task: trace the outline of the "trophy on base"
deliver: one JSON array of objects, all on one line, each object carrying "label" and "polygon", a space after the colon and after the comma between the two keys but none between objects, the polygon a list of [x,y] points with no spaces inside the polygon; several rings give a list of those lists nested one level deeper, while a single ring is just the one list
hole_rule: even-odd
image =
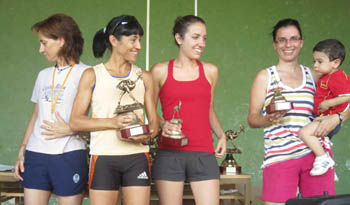
[{"label": "trophy on base", "polygon": [[221,174],[232,175],[237,174],[241,174],[242,172],[242,168],[238,165],[236,160],[234,159],[233,154],[241,154],[242,152],[234,145],[233,141],[238,137],[241,132],[244,132],[245,127],[242,125],[240,125],[240,127],[238,131],[230,130],[225,131],[225,133],[227,140],[231,142],[232,146],[232,148],[227,148],[227,153],[225,158],[222,162],[219,168],[220,168],[220,170]]},{"label": "trophy on base", "polygon": [[267,114],[270,114],[275,112],[289,110],[293,109],[293,102],[291,102],[287,101],[285,97],[283,96],[281,92],[281,88],[278,87],[278,83],[279,83],[276,79],[273,83],[276,87],[273,91],[274,93],[272,98],[270,102],[266,107],[266,110]]},{"label": "trophy on base", "polygon": [[[184,146],[188,144],[188,139],[186,136],[185,137],[181,131],[175,131],[173,130],[171,135],[167,137],[167,136],[160,135],[160,137],[159,141],[163,144],[171,146]],[[179,105],[174,107],[174,110],[172,120],[171,118],[170,123],[175,124],[181,124],[182,122],[182,120],[180,118],[179,111],[181,107],[181,101],[179,101]]]},{"label": "trophy on base", "polygon": [[[136,87],[136,82],[140,79],[142,78],[142,71],[138,73],[137,72],[138,77],[135,81],[129,80],[131,79],[123,80],[117,85],[117,89],[121,90],[121,93],[119,98],[118,105],[115,111],[115,114],[120,115],[130,112],[131,112],[135,113],[136,117],[134,121],[132,123],[125,127],[119,130],[120,132],[120,139],[124,140],[131,141],[130,137],[132,137],[142,135],[149,135],[150,137],[150,133],[149,126],[143,123],[136,114],[135,111],[138,110],[143,110],[144,108],[143,104],[137,101],[133,95],[131,91]],[[133,104],[121,105],[121,101],[123,97],[126,93],[133,100]]]}]

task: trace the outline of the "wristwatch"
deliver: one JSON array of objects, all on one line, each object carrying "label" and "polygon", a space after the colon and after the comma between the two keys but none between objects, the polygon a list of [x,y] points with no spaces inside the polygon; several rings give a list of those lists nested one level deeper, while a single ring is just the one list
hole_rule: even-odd
[{"label": "wristwatch", "polygon": [[342,123],[344,119],[343,115],[342,114],[338,112],[337,114],[339,118],[340,123]]}]

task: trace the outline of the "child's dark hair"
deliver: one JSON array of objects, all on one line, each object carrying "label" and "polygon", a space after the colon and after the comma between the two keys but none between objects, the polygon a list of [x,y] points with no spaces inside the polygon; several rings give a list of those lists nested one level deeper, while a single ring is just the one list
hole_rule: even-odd
[{"label": "child's dark hair", "polygon": [[285,27],[292,26],[296,27],[299,32],[301,40],[303,38],[302,36],[302,32],[298,21],[294,19],[286,18],[288,19],[283,19],[277,22],[277,23],[273,28],[272,34],[273,40],[273,41],[277,41],[276,40],[277,31],[282,27]]},{"label": "child's dark hair", "polygon": [[[176,18],[173,29],[173,36],[178,33],[182,38],[183,38],[185,34],[187,31],[188,26],[194,23],[201,23],[205,25],[205,21],[201,18],[193,15],[188,15],[186,16],[180,16]],[[176,40],[175,38],[175,44],[179,46]]]},{"label": "child's dark hair", "polygon": [[76,62],[74,63],[79,63],[80,57],[83,51],[84,40],[83,39],[82,34],[77,24],[73,19],[73,18],[67,15],[63,14],[53,14],[46,19],[35,24],[31,27],[32,31],[40,32],[48,38],[54,39],[63,38],[65,42],[62,48],[59,50],[58,55],[59,57],[63,57],[67,64],[71,61]]},{"label": "child's dark hair", "polygon": [[109,40],[109,36],[112,35],[118,40],[120,40],[122,36],[138,35],[143,36],[143,32],[144,32],[142,27],[134,16],[126,15],[122,15],[120,16],[114,17],[108,24],[107,26],[101,29],[97,32],[96,33],[93,40],[93,50],[94,56],[98,58],[103,56],[104,53],[106,49],[107,48],[111,50],[112,46]]},{"label": "child's dark hair", "polygon": [[332,61],[336,59],[340,59],[341,61],[340,65],[342,64],[345,59],[345,54],[346,56],[344,45],[339,41],[335,39],[326,39],[328,40],[319,41],[321,42],[317,43],[313,49],[313,52],[317,51],[320,52],[325,53],[328,57],[330,61]]}]

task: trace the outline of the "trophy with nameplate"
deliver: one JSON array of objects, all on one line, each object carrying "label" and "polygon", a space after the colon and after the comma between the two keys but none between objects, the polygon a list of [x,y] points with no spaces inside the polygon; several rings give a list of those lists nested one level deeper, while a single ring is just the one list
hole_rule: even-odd
[{"label": "trophy with nameplate", "polygon": [[221,174],[231,175],[240,174],[242,173],[242,169],[238,164],[236,160],[234,159],[233,154],[240,154],[242,153],[240,149],[235,146],[234,141],[239,135],[242,131],[243,133],[245,128],[243,125],[240,125],[240,127],[238,131],[233,130],[229,130],[225,131],[226,138],[228,142],[231,142],[232,148],[227,148],[227,153],[225,158],[220,165],[220,170]]},{"label": "trophy with nameplate", "polygon": [[[121,91],[117,107],[114,114],[121,115],[125,114],[129,112],[133,112],[136,116],[134,121],[132,122],[127,126],[123,128],[119,129],[120,134],[119,136],[121,140],[131,141],[130,137],[133,137],[141,135],[150,135],[151,134],[148,125],[143,123],[139,118],[135,111],[139,110],[143,110],[144,108],[143,104],[137,101],[135,97],[133,96],[132,92],[136,86],[136,82],[140,79],[142,79],[142,71],[137,73],[137,79],[133,81],[132,79],[123,80],[117,85],[117,89]],[[123,105],[121,105],[121,101],[123,97],[128,97],[132,99],[132,103]]]},{"label": "trophy with nameplate", "polygon": [[270,102],[266,107],[266,113],[269,114],[280,111],[285,111],[293,109],[293,102],[287,101],[287,99],[282,95],[281,91],[282,89],[278,86],[279,82],[279,81],[275,80],[272,84],[276,87],[273,89],[273,96]]},{"label": "trophy with nameplate", "polygon": [[[160,140],[159,138],[160,143],[171,146],[184,146],[188,144],[188,138],[180,131],[172,130],[172,132],[170,136],[166,136],[160,135]],[[174,110],[172,118],[170,121],[170,123],[179,125],[180,124],[182,123],[182,119],[181,121],[179,112],[181,107],[181,102],[180,100],[178,105],[174,107]]]}]

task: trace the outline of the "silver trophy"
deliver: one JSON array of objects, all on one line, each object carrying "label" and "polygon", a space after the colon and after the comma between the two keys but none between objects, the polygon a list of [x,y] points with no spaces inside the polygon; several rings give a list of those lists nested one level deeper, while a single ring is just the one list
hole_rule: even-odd
[{"label": "silver trophy", "polygon": [[[184,146],[188,144],[188,139],[181,131],[177,131],[173,130],[171,135],[167,137],[162,135],[160,137],[160,142],[167,145],[172,146]],[[170,121],[170,123],[175,124],[181,124],[182,122],[179,111],[180,111],[181,106],[181,102],[180,100],[178,105],[174,107],[174,110],[172,118]]]}]

